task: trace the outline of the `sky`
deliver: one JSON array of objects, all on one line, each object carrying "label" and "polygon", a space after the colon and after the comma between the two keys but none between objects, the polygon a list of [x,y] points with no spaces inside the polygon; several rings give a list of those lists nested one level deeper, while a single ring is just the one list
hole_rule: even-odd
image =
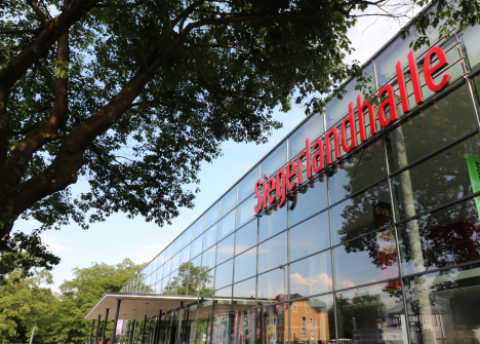
[{"label": "sky", "polygon": [[[223,155],[210,163],[203,162],[199,174],[200,184],[198,185],[201,191],[197,196],[194,209],[181,208],[179,216],[173,220],[171,225],[160,227],[153,223],[148,223],[140,216],[129,220],[126,214],[120,213],[110,216],[105,222],[92,224],[89,230],[83,230],[75,224],[65,226],[59,231],[52,230],[44,232],[41,236],[52,252],[61,258],[61,262],[53,270],[54,283],[51,287],[53,291],[59,292],[59,287],[64,281],[74,278],[73,269],[89,267],[96,262],[113,265],[119,263],[125,258],[130,258],[136,263],[144,263],[151,260],[179,234],[186,228],[263,157],[297,125],[305,118],[304,108],[294,104],[292,110],[287,113],[275,111],[273,117],[283,123],[283,128],[272,133],[268,143],[262,145],[227,142],[222,145]],[[386,18],[365,17],[360,19],[356,26],[348,32],[356,52],[347,58],[346,63],[356,59],[364,63],[397,33],[401,25],[396,21]],[[36,222],[19,219],[14,228],[28,233],[38,226]],[[89,186],[86,180],[79,180],[73,190],[87,190]]]}]

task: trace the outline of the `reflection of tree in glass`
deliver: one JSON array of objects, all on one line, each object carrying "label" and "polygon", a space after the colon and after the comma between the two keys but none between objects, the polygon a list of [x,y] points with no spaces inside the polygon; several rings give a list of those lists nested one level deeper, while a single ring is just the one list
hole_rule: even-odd
[{"label": "reflection of tree in glass", "polygon": [[337,313],[339,328],[339,338],[353,338],[353,333],[356,331],[361,332],[363,338],[376,338],[376,333],[378,332],[379,324],[387,315],[386,307],[381,299],[380,295],[371,295],[368,293],[363,293],[357,292],[351,299],[339,297],[337,297]]},{"label": "reflection of tree in glass", "polygon": [[178,275],[163,288],[163,294],[190,295],[197,295],[199,288],[201,295],[212,291],[213,290],[207,286],[210,286],[213,279],[212,270],[207,273],[208,267],[196,266],[191,262],[182,265],[178,271]]}]

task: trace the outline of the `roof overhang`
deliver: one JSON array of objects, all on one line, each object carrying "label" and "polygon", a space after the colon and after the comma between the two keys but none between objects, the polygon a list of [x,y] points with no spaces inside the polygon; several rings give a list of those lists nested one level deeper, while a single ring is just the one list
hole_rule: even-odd
[{"label": "roof overhang", "polygon": [[107,309],[109,309],[109,319],[113,320],[115,316],[118,300],[121,300],[119,315],[119,319],[130,320],[141,320],[146,316],[148,318],[159,314],[160,310],[164,313],[173,309],[180,308],[182,301],[185,306],[198,300],[198,296],[172,295],[133,294],[127,293],[105,293],[101,299],[97,303],[89,312],[84,319],[97,320],[100,315],[103,321]]}]

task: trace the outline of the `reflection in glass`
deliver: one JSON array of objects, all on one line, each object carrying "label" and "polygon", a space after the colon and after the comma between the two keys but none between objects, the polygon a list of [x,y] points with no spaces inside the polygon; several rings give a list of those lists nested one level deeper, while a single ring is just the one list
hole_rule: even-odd
[{"label": "reflection in glass", "polygon": [[330,246],[330,236],[328,216],[328,211],[326,211],[294,227],[289,229],[289,260],[294,261],[300,258],[322,250]]},{"label": "reflection in glass", "polygon": [[327,189],[327,182],[323,175],[321,175],[300,188],[292,194],[291,198],[288,202],[289,212],[289,226],[292,226],[320,211],[328,206]]},{"label": "reflection in glass", "polygon": [[[211,344],[224,344],[229,342],[230,330],[231,325],[230,322],[230,318],[228,314],[215,315],[213,319],[212,334],[212,339]],[[219,306],[223,306],[221,303]]]},{"label": "reflection in glass", "polygon": [[231,326],[231,332],[232,344],[253,344],[257,343],[256,338],[255,332],[258,325],[257,316],[256,310],[250,309],[251,310],[236,311],[232,314],[232,318],[233,326]]},{"label": "reflection in glass", "polygon": [[215,225],[209,229],[205,231],[204,236],[204,249],[209,247],[216,243],[217,239],[217,225]]},{"label": "reflection in glass", "polygon": [[190,255],[191,245],[187,245],[182,249],[181,256],[181,264],[187,263],[190,259]]},{"label": "reflection in glass", "polygon": [[[232,300],[232,287],[230,286],[219,290],[216,290],[213,295],[214,301],[215,302],[214,309],[214,315],[225,313],[229,312],[231,310]],[[226,323],[228,332],[227,330],[227,337],[230,332],[228,328],[228,323]],[[213,331],[215,332],[215,328]]]},{"label": "reflection in glass", "polygon": [[202,267],[201,260],[202,255],[199,255],[199,256],[191,261],[191,265],[190,274],[191,276],[195,276],[199,274],[201,271],[201,265]]},{"label": "reflection in glass", "polygon": [[236,223],[237,228],[239,228],[251,220],[255,215],[254,207],[256,206],[258,202],[256,198],[253,195],[237,207],[237,225]]},{"label": "reflection in glass", "polygon": [[206,212],[205,219],[205,229],[207,229],[209,228],[218,221],[219,215],[219,203],[218,203],[213,206]]},{"label": "reflection in glass", "polygon": [[478,39],[480,35],[480,26],[476,26],[467,28],[462,35],[462,38],[464,42],[467,55],[471,70],[472,71],[476,71],[480,66],[480,45]]},{"label": "reflection in glass", "polygon": [[395,238],[392,230],[388,229],[349,242],[344,245],[334,248],[335,289],[342,289],[386,279],[394,278],[398,277],[397,256],[395,246]]},{"label": "reflection in glass", "polygon": [[466,201],[408,222],[398,227],[403,271],[407,274],[441,268],[473,261],[480,260],[480,224],[478,212],[474,199]]},{"label": "reflection in glass", "polygon": [[408,343],[407,339],[403,336],[406,334],[406,326],[402,300],[400,282],[396,281],[388,284],[378,284],[371,286],[351,290],[336,294],[337,311],[338,331],[339,338],[344,338],[355,343],[377,344],[381,343],[386,344],[399,344]]},{"label": "reflection in glass", "polygon": [[202,252],[202,248],[203,236],[201,236],[199,237],[193,241],[192,246],[192,248],[191,257],[195,257],[201,253]]},{"label": "reflection in glass", "polygon": [[179,254],[175,256],[174,256],[171,261],[171,271],[174,271],[178,269],[180,265],[180,256]]},{"label": "reflection in glass", "polygon": [[232,284],[233,272],[233,259],[232,259],[216,267],[216,271],[215,276],[216,274],[215,285],[215,289],[218,289],[224,287],[224,286]]},{"label": "reflection in glass", "polygon": [[230,233],[234,231],[235,227],[235,209],[219,221],[219,233],[218,240],[222,239]]},{"label": "reflection in glass", "polygon": [[236,204],[237,196],[237,188],[236,186],[230,190],[221,200],[220,209],[220,218],[227,214],[231,209],[235,208]]},{"label": "reflection in glass", "polygon": [[455,344],[460,343],[464,344],[477,343],[480,319],[480,268],[478,264],[405,279],[405,284],[408,314],[410,325],[411,343],[437,343]]},{"label": "reflection in glass", "polygon": [[256,256],[257,248],[255,247],[247,251],[236,257],[235,258],[235,264],[234,281],[236,282],[247,278],[256,274],[256,262],[257,258]]},{"label": "reflection in glass", "polygon": [[466,156],[467,152],[478,157],[480,154],[480,141],[478,135],[474,135],[458,144],[409,169],[401,173],[392,180],[393,185],[398,204],[400,219],[405,219],[430,210],[459,198],[467,196],[473,192],[470,175],[468,171]]},{"label": "reflection in glass", "polygon": [[280,344],[284,342],[288,337],[285,332],[286,328],[285,324],[288,324],[288,318],[286,315],[287,304],[286,304],[275,305],[277,306],[264,307],[257,309],[260,325],[260,336],[258,336],[261,344]]},{"label": "reflection in glass", "polygon": [[[214,277],[215,269],[212,269],[206,272],[205,272],[200,275],[200,279],[198,280],[199,284],[200,295],[206,295],[206,294],[210,295],[212,292],[214,288],[213,284],[214,280]],[[206,268],[202,267],[202,271]]]},{"label": "reflection in glass", "polygon": [[234,309],[238,309],[249,308],[255,306],[256,290],[256,279],[255,277],[236,284],[233,287]]},{"label": "reflection in glass", "polygon": [[379,139],[372,143],[360,152],[349,158],[341,164],[336,166],[336,169],[333,175],[329,180],[331,205],[343,199],[349,195],[353,194],[369,186],[387,176],[382,140]]},{"label": "reflection in glass", "polygon": [[235,253],[238,254],[253,246],[257,244],[257,220],[254,220],[249,223],[240,229],[236,231]]},{"label": "reflection in glass", "polygon": [[335,339],[335,327],[333,299],[333,294],[323,295],[318,297],[295,301],[290,303],[286,311],[286,317],[290,319],[289,325],[287,323],[286,336],[290,331],[290,342],[321,343],[330,343],[330,339]]},{"label": "reflection in glass", "polygon": [[234,253],[234,234],[230,235],[230,236],[218,243],[217,248],[217,259],[216,263],[219,264],[233,257]]},{"label": "reflection in glass", "polygon": [[279,266],[287,263],[287,232],[285,232],[259,245],[258,254],[258,273],[261,273],[270,269],[279,267]]},{"label": "reflection in glass", "polygon": [[265,174],[269,177],[279,170],[287,161],[286,148],[286,139],[271,153],[261,162],[261,172],[262,178]]},{"label": "reflection in glass", "polygon": [[216,246],[213,247],[207,250],[202,253],[202,267],[206,268],[207,269],[211,268],[215,266],[215,262]]},{"label": "reflection in glass", "polygon": [[393,172],[406,166],[444,146],[464,136],[477,128],[473,110],[467,86],[464,84],[451,92],[446,96],[435,101],[435,103],[423,110],[421,114],[414,117],[392,131],[387,140],[387,145],[391,151],[390,156],[390,165]]},{"label": "reflection in glass", "polygon": [[177,254],[180,250],[182,246],[182,236],[180,236],[174,241],[173,246],[173,255]]},{"label": "reflection in glass", "polygon": [[240,182],[238,186],[238,203],[240,203],[245,199],[252,194],[253,194],[256,181],[259,179],[259,167],[257,166],[247,175]]},{"label": "reflection in glass", "polygon": [[346,200],[331,208],[333,244],[335,245],[352,239],[388,225],[392,223],[392,209],[390,199],[389,188],[387,182],[384,182],[375,186],[352,198]]},{"label": "reflection in glass", "polygon": [[332,291],[333,285],[331,269],[331,250],[312,256],[300,261],[291,264],[289,268],[290,288],[290,298],[293,299],[324,293]]},{"label": "reflection in glass", "polygon": [[171,271],[171,260],[167,261],[164,265],[164,276],[167,276]]},{"label": "reflection in glass", "polygon": [[203,214],[195,223],[194,225],[193,238],[194,239],[198,237],[199,235],[203,233],[204,229],[204,221],[205,217]]},{"label": "reflection in glass", "polygon": [[307,138],[310,138],[310,142],[312,143],[324,133],[324,127],[323,118],[319,113],[315,113],[300,127],[288,138],[288,159],[291,160],[297,155],[301,152],[305,150],[306,146],[305,142]]},{"label": "reflection in glass", "polygon": [[193,226],[192,226],[185,231],[182,236],[183,247],[184,247],[190,243],[191,243],[192,239],[193,231]]},{"label": "reflection in glass", "polygon": [[211,320],[212,306],[213,300],[203,300],[199,302],[198,310],[197,325],[196,323],[197,329],[195,339],[195,344],[211,344]]},{"label": "reflection in glass", "polygon": [[277,206],[265,213],[260,217],[259,222],[259,243],[270,237],[286,229],[287,227],[287,207],[285,206],[281,208]]},{"label": "reflection in glass", "polygon": [[257,301],[259,305],[261,304],[265,305],[273,303],[276,303],[289,300],[288,299],[285,288],[287,282],[287,278],[286,273],[287,267],[282,267],[284,268],[274,270],[258,276],[257,297]]}]

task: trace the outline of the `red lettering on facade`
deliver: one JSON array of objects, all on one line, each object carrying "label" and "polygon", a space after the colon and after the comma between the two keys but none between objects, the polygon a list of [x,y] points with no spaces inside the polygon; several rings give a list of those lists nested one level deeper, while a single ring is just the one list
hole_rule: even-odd
[{"label": "red lettering on facade", "polygon": [[286,188],[285,182],[286,178],[286,174],[285,169],[281,169],[277,174],[276,187],[276,196],[279,201],[280,199],[279,206],[281,207],[285,204],[286,198],[286,192],[285,188]]},{"label": "red lettering on facade", "polygon": [[[447,74],[443,75],[441,82],[437,86],[433,79],[433,74],[443,67],[448,65],[447,57],[444,51],[439,47],[433,47],[426,55],[424,62],[424,74],[427,86],[433,91],[437,92],[443,89],[447,85],[451,75]],[[438,58],[438,63],[431,67],[431,60],[434,53]]]},{"label": "red lettering on facade", "polygon": [[326,148],[327,163],[329,166],[332,162],[331,156],[332,152],[331,147],[331,137],[333,137],[335,154],[335,159],[339,159],[340,155],[338,141],[338,131],[337,129],[333,127],[325,134]]},{"label": "red lettering on facade", "polygon": [[[386,85],[382,87],[377,96],[380,98],[387,92],[387,98],[381,102],[379,106],[378,113],[378,118],[381,126],[385,127],[397,118],[396,104],[395,101],[394,90],[391,85]],[[385,117],[386,108],[388,105],[390,112],[390,116],[387,120]]]},{"label": "red lettering on facade", "polygon": [[408,59],[410,71],[416,102],[418,104],[422,103],[423,101],[423,97],[420,84],[417,68],[413,51],[409,51],[411,52],[408,55]]},{"label": "red lettering on facade", "polygon": [[[341,125],[341,142],[343,150],[347,153],[351,150],[357,146],[356,141],[355,124],[354,109],[353,102],[349,102],[349,115],[344,118]],[[350,129],[350,138],[351,142],[349,146],[347,143],[347,130],[346,128],[348,122]]]},{"label": "red lettering on facade", "polygon": [[368,112],[370,125],[371,135],[375,135],[377,131],[376,126],[375,115],[373,106],[369,102],[368,100],[362,103],[362,96],[360,93],[357,98],[357,107],[359,123],[360,137],[361,142],[366,141],[366,134],[364,118],[364,112],[365,108]]},{"label": "red lettering on facade", "polygon": [[290,161],[287,166],[286,175],[286,186],[288,191],[292,191],[295,187],[296,186],[296,182],[291,183],[291,179],[296,176],[296,167],[294,162]]},{"label": "red lettering on facade", "polygon": [[402,107],[404,113],[406,113],[410,111],[410,109],[408,99],[408,95],[407,93],[405,81],[403,69],[400,61],[397,62],[396,69],[398,82],[401,99]]}]

